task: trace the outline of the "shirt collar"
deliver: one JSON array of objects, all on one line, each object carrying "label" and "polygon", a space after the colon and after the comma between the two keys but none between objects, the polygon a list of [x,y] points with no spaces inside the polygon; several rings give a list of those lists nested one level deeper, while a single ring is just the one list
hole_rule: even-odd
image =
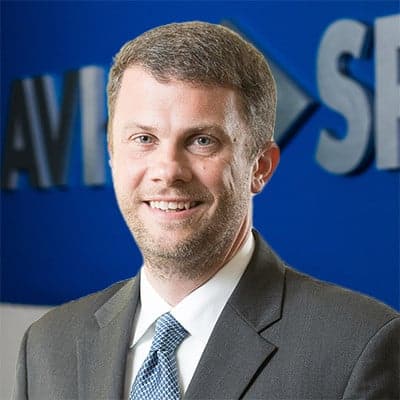
[{"label": "shirt collar", "polygon": [[171,307],[155,290],[149,282],[143,269],[140,275],[140,287],[141,305],[138,311],[135,331],[131,346],[134,346],[162,314],[170,312],[181,325],[193,336],[197,336],[201,340],[208,341],[215,324],[225,305],[244,272],[253,252],[255,244],[252,233],[250,233],[234,257],[209,280],[191,293],[175,306]]},{"label": "shirt collar", "polygon": [[131,347],[135,345],[146,332],[161,315],[171,310],[171,306],[163,299],[151,285],[146,276],[146,271],[142,268],[140,276],[140,309],[136,312],[137,317],[136,326]]}]

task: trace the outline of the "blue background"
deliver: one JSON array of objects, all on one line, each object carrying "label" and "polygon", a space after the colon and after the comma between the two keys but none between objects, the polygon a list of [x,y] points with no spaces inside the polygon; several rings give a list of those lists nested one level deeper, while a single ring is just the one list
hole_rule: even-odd
[{"label": "blue background", "polygon": [[[362,21],[373,27],[375,18],[399,13],[397,2],[89,2],[1,2],[2,63],[1,132],[3,145],[12,80],[47,74],[61,76],[65,71],[89,65],[110,66],[112,57],[124,42],[152,27],[174,21],[201,20],[217,23],[227,19],[235,24],[253,41],[276,62],[319,103],[319,97],[316,81],[316,60],[319,44],[325,30],[338,19],[347,18]],[[266,190],[255,199],[254,224],[283,259],[296,268],[312,275],[373,296],[399,309],[399,171],[377,171],[374,158],[359,174],[343,176],[333,175],[322,169],[315,161],[316,148],[321,129],[329,127],[345,133],[346,125],[344,119],[321,103],[282,150],[281,164]],[[141,264],[141,257],[119,213],[111,184],[96,188],[84,186],[81,178],[80,137],[76,133],[68,187],[45,190],[32,189],[22,175],[18,191],[2,191],[1,212],[1,302],[41,304],[57,304],[105,287],[115,281],[132,276]],[[374,54],[373,50],[370,59],[352,61],[353,75],[374,89]]]}]

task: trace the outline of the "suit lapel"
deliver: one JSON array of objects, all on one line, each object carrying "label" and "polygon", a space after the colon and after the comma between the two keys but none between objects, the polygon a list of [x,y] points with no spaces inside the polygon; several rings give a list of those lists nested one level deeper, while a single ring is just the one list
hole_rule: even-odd
[{"label": "suit lapel", "polygon": [[255,232],[256,246],[253,256],[245,272],[224,309],[215,327],[190,384],[185,394],[184,399],[201,399],[222,398],[238,399],[243,395],[249,385],[261,369],[266,365],[276,349],[275,345],[269,341],[265,330],[280,319],[284,287],[284,265]]},{"label": "suit lapel", "polygon": [[104,399],[121,399],[123,391],[125,374],[125,364],[132,328],[133,319],[138,301],[139,293],[139,278],[129,281],[104,304],[95,314],[96,323],[94,328],[86,331],[84,336],[77,340],[78,376],[78,387],[79,399],[85,400]]}]

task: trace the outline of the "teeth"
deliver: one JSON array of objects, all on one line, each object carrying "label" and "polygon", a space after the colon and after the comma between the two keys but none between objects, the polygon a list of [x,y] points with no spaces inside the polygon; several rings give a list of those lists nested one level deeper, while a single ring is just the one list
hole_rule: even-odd
[{"label": "teeth", "polygon": [[150,201],[150,207],[153,208],[160,209],[164,211],[177,211],[186,209],[187,210],[195,206],[196,202],[176,202],[156,201]]},{"label": "teeth", "polygon": [[168,204],[168,208],[174,210],[178,208],[178,203],[174,202],[169,202]]}]

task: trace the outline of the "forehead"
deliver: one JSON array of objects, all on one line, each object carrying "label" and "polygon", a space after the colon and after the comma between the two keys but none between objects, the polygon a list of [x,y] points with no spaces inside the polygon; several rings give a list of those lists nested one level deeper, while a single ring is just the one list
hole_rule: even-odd
[{"label": "forehead", "polygon": [[135,66],[125,70],[121,81],[121,85],[116,100],[114,115],[114,120],[126,119],[130,117],[141,118],[164,118],[174,119],[185,118],[188,122],[192,120],[198,122],[208,120],[225,124],[237,124],[241,122],[239,110],[239,97],[235,90],[227,87],[198,85],[182,81],[172,78],[166,82],[160,82],[150,73],[141,67]]}]

